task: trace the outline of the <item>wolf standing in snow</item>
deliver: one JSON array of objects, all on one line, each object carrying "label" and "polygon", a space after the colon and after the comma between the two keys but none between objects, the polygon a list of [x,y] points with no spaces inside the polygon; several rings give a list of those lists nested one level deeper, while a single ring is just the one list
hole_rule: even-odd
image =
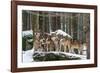
[{"label": "wolf standing in snow", "polygon": [[61,39],[60,42],[60,49],[61,51],[63,47],[64,52],[70,52],[71,44],[70,38],[69,40],[68,38],[66,39],[65,37]]}]

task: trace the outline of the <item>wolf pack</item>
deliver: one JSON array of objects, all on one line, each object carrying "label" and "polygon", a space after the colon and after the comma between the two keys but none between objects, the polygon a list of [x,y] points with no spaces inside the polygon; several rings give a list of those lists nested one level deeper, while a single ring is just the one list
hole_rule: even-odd
[{"label": "wolf pack", "polygon": [[52,33],[52,34],[44,32],[45,33],[37,32],[36,32],[34,36],[34,43],[33,41],[34,52],[38,51],[45,52],[49,52],[53,51],[58,52],[64,52],[76,54],[82,54],[83,47],[86,46],[86,43],[82,43],[82,41],[71,38],[67,36],[59,35],[55,34],[57,33]]}]

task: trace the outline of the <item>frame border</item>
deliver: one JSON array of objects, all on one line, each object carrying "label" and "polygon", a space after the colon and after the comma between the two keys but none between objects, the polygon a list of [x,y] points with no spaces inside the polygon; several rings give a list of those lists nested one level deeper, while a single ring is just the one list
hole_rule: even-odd
[{"label": "frame border", "polygon": [[[56,3],[39,2],[27,1],[11,1],[11,72],[23,72],[32,71],[36,71],[51,70],[66,69],[81,68],[98,67],[97,66],[97,6],[95,5],[87,5],[73,4]],[[75,65],[70,65],[56,66],[41,67],[36,67],[22,68],[17,68],[17,6],[20,5],[24,5],[33,6],[31,5],[35,6],[54,7],[70,8],[74,8],[89,9],[94,9],[94,49],[95,47],[94,52],[94,64],[89,64]]]}]

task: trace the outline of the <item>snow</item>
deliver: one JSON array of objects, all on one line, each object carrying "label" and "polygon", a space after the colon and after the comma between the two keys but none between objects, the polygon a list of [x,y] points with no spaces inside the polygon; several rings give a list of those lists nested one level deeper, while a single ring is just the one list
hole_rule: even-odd
[{"label": "snow", "polygon": [[33,39],[29,39],[26,41],[31,42],[33,41]]},{"label": "snow", "polygon": [[58,36],[59,34],[65,36],[69,36],[67,37],[72,38],[70,35],[63,31],[59,29],[55,31]]},{"label": "snow", "polygon": [[68,36],[66,37],[72,38],[72,36],[71,36],[65,32],[60,29],[57,30],[53,32],[50,32],[50,34],[54,34],[55,33],[57,35]]},{"label": "snow", "polygon": [[33,48],[32,50],[24,51],[23,52],[23,62],[25,63],[34,61],[33,60],[33,56],[32,58],[33,54]]},{"label": "snow", "polygon": [[33,31],[31,30],[26,30],[28,31],[23,31],[22,34],[23,37],[29,35],[33,35]]},{"label": "snow", "polygon": [[[33,51],[35,50],[31,49],[33,50],[23,51],[23,63],[27,63],[34,62],[33,58],[33,54],[34,52]],[[38,53],[42,53],[41,55],[43,55],[43,53],[50,53],[59,54],[60,53],[64,54],[68,56],[68,55],[72,57],[78,57],[82,59],[80,60],[82,60],[86,59],[86,55],[81,55],[69,53],[61,52],[57,52],[53,51],[49,52],[39,52],[38,50]]]},{"label": "snow", "polygon": [[64,52],[62,53],[73,57],[79,57],[83,60],[86,59],[86,55],[81,55],[69,53],[67,53]]},{"label": "snow", "polygon": [[87,49],[86,45],[83,45],[83,50],[87,50]]}]

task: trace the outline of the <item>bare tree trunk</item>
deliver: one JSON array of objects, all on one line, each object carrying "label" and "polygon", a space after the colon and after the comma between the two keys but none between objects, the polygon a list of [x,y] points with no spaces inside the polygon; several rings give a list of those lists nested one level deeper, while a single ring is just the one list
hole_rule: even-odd
[{"label": "bare tree trunk", "polygon": [[49,32],[51,33],[52,32],[51,25],[51,17],[49,12]]}]

